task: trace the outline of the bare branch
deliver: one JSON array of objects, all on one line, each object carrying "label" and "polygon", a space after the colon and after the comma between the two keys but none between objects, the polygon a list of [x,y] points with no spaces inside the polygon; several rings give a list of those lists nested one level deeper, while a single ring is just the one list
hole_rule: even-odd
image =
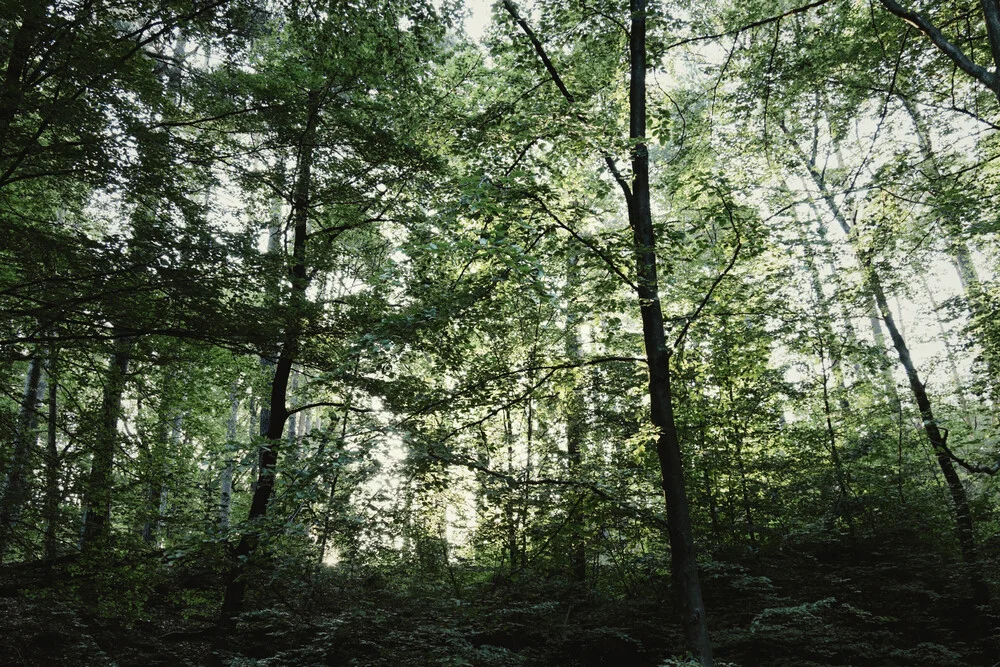
[{"label": "bare branch", "polygon": [[730,205],[723,196],[722,201],[736,237],[737,241],[733,254],[724,270],[716,277],[711,286],[698,306],[693,314],[687,318],[679,334],[675,340],[671,353],[677,349],[682,343],[691,326],[700,316],[702,312],[710,300],[714,292],[723,279],[730,273],[736,262],[742,246],[742,242]]},{"label": "bare branch", "polygon": [[556,225],[568,232],[577,240],[600,257],[612,272],[620,278],[630,287],[635,291],[637,288],[633,281],[628,278],[620,268],[595,244],[584,237],[570,226],[564,222],[553,212],[549,208],[540,197],[534,196],[535,200],[546,214],[555,221]]},{"label": "bare branch", "polygon": [[944,433],[940,443],[933,443],[950,458],[968,472],[978,474],[994,475],[1000,472],[1000,460],[992,466],[985,466],[969,463],[952,452],[946,443],[948,438],[948,429],[941,428]]},{"label": "bare branch", "polygon": [[362,413],[369,413],[374,412],[372,409],[355,407],[349,403],[337,402],[315,402],[292,409],[285,412],[286,417],[312,408],[321,407],[333,407],[345,409],[351,412]]},{"label": "bare branch", "polygon": [[[575,104],[575,98],[566,86],[552,62],[549,58],[542,44],[526,21],[520,16],[512,0],[503,0],[503,6],[529,39],[551,78],[571,107]],[[605,153],[603,157],[609,171],[622,190],[628,204],[631,205],[632,192],[627,182],[623,177],[613,157]],[[587,126],[586,119],[581,113],[574,111],[573,115],[582,125]]]},{"label": "bare branch", "polygon": [[672,49],[686,44],[722,38],[723,37],[737,35],[748,30],[779,21],[787,17],[797,14],[805,12],[828,3],[832,0],[815,0],[817,1],[798,7],[794,8],[780,14],[746,24],[740,27],[719,33],[688,38],[678,41],[667,46],[664,51]]}]

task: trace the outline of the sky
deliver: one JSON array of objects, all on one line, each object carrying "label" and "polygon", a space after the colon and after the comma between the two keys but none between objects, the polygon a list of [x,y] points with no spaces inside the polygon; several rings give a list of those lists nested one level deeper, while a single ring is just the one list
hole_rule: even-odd
[{"label": "sky", "polygon": [[469,14],[465,20],[465,26],[466,30],[471,37],[478,42],[482,39],[484,33],[490,22],[492,9],[492,0],[466,0],[465,5]]}]

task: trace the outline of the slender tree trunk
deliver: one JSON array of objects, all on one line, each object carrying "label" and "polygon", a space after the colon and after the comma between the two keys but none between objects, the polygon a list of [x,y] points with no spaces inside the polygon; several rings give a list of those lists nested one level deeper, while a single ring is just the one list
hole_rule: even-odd
[{"label": "slender tree trunk", "polygon": [[880,282],[871,265],[870,258],[864,257],[863,263],[867,276],[868,287],[872,292],[882,314],[885,324],[906,374],[923,422],[923,428],[950,492],[956,516],[956,525],[960,547],[973,595],[973,602],[978,606],[989,606],[991,597],[989,589],[983,577],[982,566],[978,556],[972,515],[965,489],[946,448],[946,440],[942,435],[935,419],[925,385],[921,382],[907,346],[897,327]]},{"label": "slender tree trunk", "polygon": [[176,451],[181,439],[181,416],[175,413],[177,406],[172,400],[174,383],[172,377],[168,375],[162,381],[160,392],[161,397],[156,412],[156,429],[151,443],[147,443],[143,448],[145,483],[146,481],[144,519],[142,529],[142,539],[150,546],[155,546],[162,536],[161,529],[166,508],[167,480],[169,473],[169,456]]},{"label": "slender tree trunk", "polygon": [[[587,428],[584,402],[577,372],[574,372],[574,386],[568,398],[566,418],[567,455],[571,479],[576,477],[582,462],[582,447]],[[578,327],[579,315],[574,301],[580,284],[580,272],[577,255],[571,254],[568,260],[567,275],[567,316],[565,336],[565,350],[567,358],[571,361],[579,361],[582,357],[582,349]],[[586,520],[582,518],[578,520],[571,520],[570,575],[574,581],[581,583],[586,581],[586,547],[582,522]]]},{"label": "slender tree trunk", "polygon": [[[968,309],[973,321],[980,329],[980,334],[987,338],[1000,333],[997,329],[996,319],[984,290],[969,247],[962,238],[962,224],[952,211],[944,210],[937,218],[939,227],[946,237],[946,248],[962,286]],[[928,169],[928,178],[935,183],[946,182],[944,175],[940,171],[928,128],[912,101],[901,95],[900,99],[913,124],[923,159]],[[1000,406],[1000,361],[986,339],[981,346],[983,360],[989,380],[989,396],[995,406]],[[991,0],[983,0],[984,9]]]},{"label": "slender tree trunk", "polygon": [[[504,495],[503,507],[507,536],[507,552],[509,557],[511,573],[515,571],[520,560],[519,555],[518,525],[512,489],[507,489]],[[514,437],[512,420],[509,408],[504,408],[503,413],[504,437],[507,453],[507,474],[511,479],[514,475]]]},{"label": "slender tree trunk", "polygon": [[118,445],[118,426],[128,367],[131,355],[132,342],[119,337],[115,342],[104,384],[99,428],[94,446],[90,475],[86,486],[84,527],[81,542],[81,549],[86,552],[96,550],[108,538],[113,482],[114,453]]},{"label": "slender tree trunk", "polygon": [[[995,70],[993,71],[1000,71],[1000,0],[981,0],[981,5],[990,45],[990,50]],[[1000,98],[1000,91],[997,91],[998,100]]]},{"label": "slender tree trunk", "polygon": [[920,283],[926,294],[931,307],[941,340],[945,350],[945,355],[954,388],[965,423],[974,430],[975,425],[971,407],[966,396],[958,366],[954,347],[949,339],[948,333],[939,314],[939,307],[934,292],[924,274],[918,268],[918,274]]},{"label": "slender tree trunk", "polygon": [[[968,578],[973,594],[973,602],[978,606],[990,604],[990,593],[982,574],[982,567],[978,557],[972,516],[966,492],[947,450],[946,443],[934,418],[929,397],[913,363],[909,350],[893,316],[879,278],[874,269],[871,254],[852,243],[859,264],[862,270],[867,290],[877,307],[908,379],[912,392],[923,422],[923,428],[950,492],[956,516],[956,525],[960,547]],[[851,227],[821,175],[815,168],[815,164],[803,159],[813,181],[832,214],[849,239],[853,240]],[[793,139],[792,144],[797,148]]]},{"label": "slender tree trunk", "polygon": [[28,497],[28,481],[32,450],[37,440],[37,423],[39,391],[41,382],[42,361],[37,355],[30,360],[26,376],[22,403],[18,419],[11,462],[4,479],[0,497],[0,562],[2,562],[21,513]]},{"label": "slender tree trunk", "polygon": [[651,216],[647,147],[645,143],[646,96],[646,7],[645,0],[631,0],[630,67],[630,139],[635,142],[632,162],[633,177],[628,209],[637,256],[637,284],[650,381],[649,385],[652,422],[659,430],[656,444],[667,508],[673,578],[675,582],[689,648],[702,665],[712,666],[713,659],[698,571],[678,434],[675,422],[671,389],[670,352],[666,342],[658,289],[654,233]]},{"label": "slender tree trunk", "polygon": [[47,370],[48,380],[48,394],[47,407],[48,411],[47,440],[45,463],[45,485],[43,514],[45,522],[44,553],[46,560],[52,560],[57,556],[58,546],[59,507],[62,497],[59,486],[59,472],[60,460],[57,437],[57,398],[58,382],[57,378],[58,352],[54,346],[50,353]]},{"label": "slender tree trunk", "polygon": [[[629,100],[630,136],[633,146],[631,187],[624,179],[610,154],[604,156],[605,162],[626,197],[630,225],[633,231],[637,268],[637,291],[642,319],[645,349],[650,379],[649,385],[652,422],[658,430],[657,449],[668,516],[668,535],[671,547],[672,572],[685,631],[691,652],[704,665],[714,665],[698,572],[678,435],[674,417],[670,379],[670,350],[667,346],[658,291],[655,250],[655,237],[651,217],[647,147],[645,142],[646,106],[646,0],[630,0],[631,27],[629,34],[630,68]],[[503,6],[528,37],[536,52],[566,101],[573,105],[575,100],[527,22],[521,18],[512,0],[503,0]]]},{"label": "slender tree trunk", "polygon": [[[330,487],[328,502],[325,510],[319,550],[319,558],[317,566],[321,565],[324,561],[328,543],[332,532],[331,525],[335,504],[337,486],[342,466],[337,465],[332,480],[328,481],[328,472],[324,468],[323,477],[324,483],[328,483]],[[346,445],[346,439],[348,424],[350,420],[354,396],[353,390],[349,390],[345,402],[343,416],[340,422],[340,434],[336,442],[336,456],[335,460],[339,460],[341,453]],[[322,457],[326,442],[321,442],[317,452],[317,458]],[[361,358],[357,358],[354,368],[355,373]]]},{"label": "slender tree trunk", "polygon": [[856,538],[853,512],[850,501],[850,489],[848,484],[847,475],[842,462],[837,441],[837,435],[833,420],[833,414],[830,397],[829,376],[826,358],[821,348],[820,352],[822,395],[831,463],[839,492],[839,513],[847,523],[849,534],[853,543]]},{"label": "slender tree trunk", "polygon": [[[227,630],[241,610],[246,590],[245,563],[257,548],[260,536],[255,521],[265,516],[275,484],[275,470],[285,425],[289,416],[287,402],[290,375],[300,342],[301,326],[299,319],[304,309],[309,279],[306,270],[306,250],[312,178],[311,174],[318,119],[317,94],[311,93],[306,125],[303,133],[292,200],[292,219],[294,231],[291,273],[290,315],[283,342],[274,370],[269,403],[266,407],[268,413],[265,440],[258,457],[258,476],[248,517],[249,523],[236,548],[234,562],[226,588],[219,624],[220,630]],[[262,427],[264,421],[262,408]]]},{"label": "slender tree trunk", "polygon": [[[828,300],[824,292],[820,272],[816,260],[815,244],[808,237],[804,230],[800,235],[800,241],[806,261],[805,265],[810,277],[810,281],[820,318],[820,335],[825,340],[820,344],[831,348],[836,338]],[[830,368],[832,372],[839,406],[844,413],[849,413],[851,409],[843,373],[841,361],[842,355],[833,353],[831,349],[830,355],[831,359]],[[820,240],[821,245],[826,243],[825,234]],[[820,221],[820,230],[825,229]],[[852,328],[849,333],[854,333]]]},{"label": "slender tree trunk", "polygon": [[234,463],[230,449],[237,438],[237,432],[239,405],[238,384],[234,381],[230,394],[231,411],[227,426],[227,452],[224,466],[220,476],[219,525],[224,532],[229,529],[230,521],[231,501]]},{"label": "slender tree trunk", "polygon": [[[713,535],[717,541],[722,540],[720,527],[718,507],[713,490],[709,466],[705,465],[703,469],[703,473],[704,495],[709,508],[710,517]],[[702,429],[702,437],[704,437],[704,429]]]},{"label": "slender tree trunk", "polygon": [[[535,423],[535,402],[530,394],[526,400],[525,416],[526,422],[525,463],[523,478],[524,483],[521,488],[521,500],[519,508],[519,515],[521,518],[520,545],[520,568],[525,569],[528,564],[528,527],[531,487],[530,482],[533,472],[534,429]],[[536,364],[539,332],[539,314],[536,310],[532,349],[529,357],[528,366],[534,368]],[[533,386],[535,382],[535,374],[532,370],[528,377],[529,386]]]},{"label": "slender tree trunk", "polygon": [[[791,146],[808,172],[829,210],[848,239],[851,239],[850,232],[851,226],[835,197],[828,187],[824,176],[817,166],[817,145],[814,139],[810,155],[805,154],[782,121],[780,125]],[[877,307],[870,294],[865,294],[865,306],[876,349],[882,354],[886,354],[887,347]],[[900,401],[894,378],[890,369],[886,366],[882,373],[883,388],[893,405],[897,405]],[[825,224],[817,208],[812,206],[817,213],[821,245],[827,243]],[[836,267],[830,266],[835,271]]]}]

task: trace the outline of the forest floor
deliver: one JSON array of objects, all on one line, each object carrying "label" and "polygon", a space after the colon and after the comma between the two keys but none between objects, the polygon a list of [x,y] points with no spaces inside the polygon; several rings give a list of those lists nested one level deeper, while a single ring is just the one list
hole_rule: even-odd
[{"label": "forest floor", "polygon": [[[191,665],[272,666],[346,665],[596,666],[658,666],[683,664],[684,642],[668,597],[668,578],[654,574],[597,574],[616,578],[614,596],[599,585],[580,586],[538,571],[500,578],[457,568],[423,580],[387,570],[311,569],[258,590],[223,648],[207,632],[219,603],[222,577],[192,566],[163,564],[151,555],[145,564],[132,560],[106,564],[102,575],[86,575],[72,559],[53,564],[13,564],[0,567],[0,665],[171,666]],[[998,664],[985,653],[979,625],[955,568],[942,565],[940,555],[913,548],[906,540],[864,545],[828,544],[741,558],[717,556],[703,563],[705,594],[718,665],[809,666],[815,665],[926,666]],[[100,593],[103,607],[80,603]]]}]

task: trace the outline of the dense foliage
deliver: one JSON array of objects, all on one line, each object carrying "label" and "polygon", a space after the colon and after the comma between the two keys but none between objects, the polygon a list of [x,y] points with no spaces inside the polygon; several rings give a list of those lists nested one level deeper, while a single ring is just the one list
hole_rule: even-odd
[{"label": "dense foliage", "polygon": [[0,36],[0,664],[85,665],[968,665],[1000,661],[1000,617],[994,599],[1000,562],[1000,243],[1000,4],[997,0],[756,2],[497,1],[480,37],[463,3],[422,0],[3,0]]}]

